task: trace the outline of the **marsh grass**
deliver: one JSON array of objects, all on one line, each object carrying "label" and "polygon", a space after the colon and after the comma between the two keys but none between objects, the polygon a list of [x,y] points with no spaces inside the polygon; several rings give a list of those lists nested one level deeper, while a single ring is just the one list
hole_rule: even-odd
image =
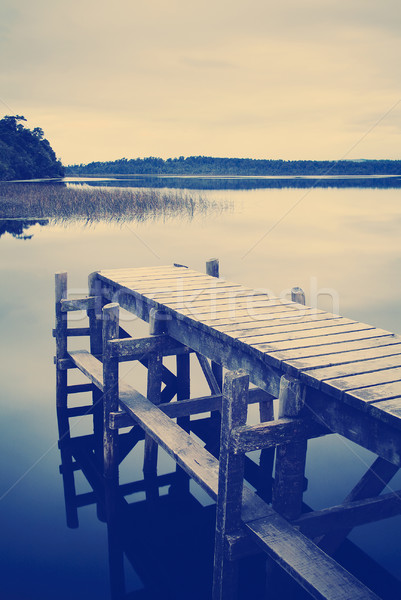
[{"label": "marsh grass", "polygon": [[98,222],[120,222],[135,221],[140,222],[181,218],[189,222],[196,217],[220,213],[230,208],[230,203],[210,200],[197,193],[190,194],[182,190],[132,189],[112,187],[94,187],[87,185],[73,185],[42,183],[0,183],[0,218],[27,218],[50,219],[56,223],[67,223],[71,221]]}]

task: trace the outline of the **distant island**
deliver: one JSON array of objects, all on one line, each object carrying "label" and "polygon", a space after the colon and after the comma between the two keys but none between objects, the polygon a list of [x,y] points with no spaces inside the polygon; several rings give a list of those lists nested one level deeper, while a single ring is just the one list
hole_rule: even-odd
[{"label": "distant island", "polygon": [[0,120],[0,180],[6,181],[15,180],[24,180],[36,178],[51,178],[64,176],[64,167],[57,158],[47,139],[45,139],[43,130],[37,127],[32,130],[25,127],[22,122],[27,120],[22,116],[6,116]]},{"label": "distant island", "polygon": [[114,161],[98,162],[70,165],[64,169],[67,176],[94,175],[188,175],[215,176],[281,176],[286,177],[309,176],[338,176],[401,175],[401,160],[350,160],[328,161],[302,160],[276,160],[237,158],[222,158],[202,156],[193,156],[187,157],[181,156],[177,158],[162,159],[154,157],[130,159],[124,158]]}]

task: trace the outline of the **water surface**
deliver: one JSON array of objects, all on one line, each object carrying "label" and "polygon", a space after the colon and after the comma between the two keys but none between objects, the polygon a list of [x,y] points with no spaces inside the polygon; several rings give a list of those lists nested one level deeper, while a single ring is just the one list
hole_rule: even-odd
[{"label": "water surface", "polygon": [[[219,257],[221,274],[229,280],[284,296],[296,284],[306,291],[307,303],[329,310],[335,307],[345,316],[401,333],[400,287],[401,247],[400,239],[401,209],[399,188],[320,187],[286,187],[250,189],[203,189],[202,195],[222,208],[191,215],[179,213],[166,219],[103,221],[51,219],[3,227],[0,242],[0,266],[3,283],[0,294],[2,392],[1,397],[0,447],[3,460],[1,483],[2,597],[9,599],[84,598],[108,599],[108,555],[106,526],[98,521],[95,506],[81,508],[79,529],[66,528],[62,481],[57,469],[60,463],[55,406],[54,342],[50,334],[53,326],[53,274],[58,271],[68,271],[71,292],[86,292],[87,275],[98,269],[165,265],[176,261],[203,272],[206,258]],[[341,502],[375,457],[338,437],[310,442],[307,470],[309,485],[304,500],[316,509]],[[400,579],[399,545],[401,518],[354,529],[350,539]],[[205,384],[196,376],[193,388],[193,396],[206,392]],[[131,572],[128,582],[133,590],[142,588],[139,575]],[[140,475],[140,465],[130,464],[129,475],[123,468],[123,477]],[[391,483],[391,489],[401,488],[401,478],[397,476]],[[142,324],[129,323],[141,335],[146,333]],[[86,481],[79,481],[79,491],[89,491]],[[137,372],[138,387],[143,386],[143,373]]]}]

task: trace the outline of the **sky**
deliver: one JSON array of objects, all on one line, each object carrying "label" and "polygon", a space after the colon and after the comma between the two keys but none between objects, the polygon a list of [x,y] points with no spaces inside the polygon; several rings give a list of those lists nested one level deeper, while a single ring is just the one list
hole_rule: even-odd
[{"label": "sky", "polygon": [[251,0],[140,0],[68,0],[0,0],[0,117],[9,114],[25,115],[29,128],[42,127],[58,157],[66,164],[150,156],[171,157],[197,155],[283,159],[400,159],[401,103],[400,55],[401,3],[397,0]]}]

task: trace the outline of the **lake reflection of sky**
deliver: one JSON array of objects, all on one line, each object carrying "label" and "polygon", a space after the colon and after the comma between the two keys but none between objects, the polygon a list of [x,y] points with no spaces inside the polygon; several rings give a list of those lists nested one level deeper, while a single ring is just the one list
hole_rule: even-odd
[{"label": "lake reflection of sky", "polygon": [[[68,271],[70,289],[85,292],[87,275],[96,269],[134,266],[153,266],[178,262],[203,271],[205,259],[219,256],[222,275],[230,280],[254,287],[267,288],[279,295],[296,284],[306,289],[307,302],[317,300],[319,307],[331,309],[331,298],[314,292],[325,289],[338,298],[341,314],[401,333],[400,287],[401,247],[400,239],[401,207],[398,190],[321,189],[303,190],[281,190],[227,191],[216,190],[207,193],[211,199],[234,201],[234,210],[200,216],[192,221],[177,220],[134,223],[34,225],[24,232],[34,237],[24,241],[5,233],[0,241],[0,265],[3,283],[0,298],[0,318],[2,337],[2,380],[0,442],[3,461],[1,489],[5,491],[25,472],[30,471],[1,502],[2,559],[5,574],[2,582],[4,598],[89,598],[107,598],[107,542],[105,528],[98,521],[93,507],[82,509],[79,530],[66,529],[61,481],[58,471],[59,459],[55,413],[55,375],[53,363],[54,343],[51,334],[53,323],[53,276],[56,271]],[[308,464],[309,490],[304,499],[315,507],[340,502],[373,459],[367,451],[355,451],[354,445],[333,440],[325,445],[312,441]],[[351,537],[401,578],[398,557],[401,525],[399,518],[355,530]],[[203,384],[195,379],[193,394],[205,392]],[[391,484],[401,488],[400,477]],[[320,478],[314,478],[317,469]]]}]

